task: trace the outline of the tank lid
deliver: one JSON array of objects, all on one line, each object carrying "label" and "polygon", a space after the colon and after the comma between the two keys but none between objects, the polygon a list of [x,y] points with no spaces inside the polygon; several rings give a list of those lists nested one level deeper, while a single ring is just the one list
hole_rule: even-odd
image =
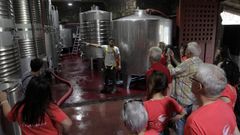
[{"label": "tank lid", "polygon": [[95,5],[94,4],[91,8],[91,10],[83,12],[80,12],[80,14],[84,14],[95,13],[100,13],[105,14],[103,13],[107,14],[105,13],[109,14],[111,13],[106,11],[100,10],[99,11],[99,7]]},{"label": "tank lid", "polygon": [[93,5],[92,7],[91,5],[91,10],[99,10],[99,7],[95,5]]},{"label": "tank lid", "polygon": [[136,9],[133,15],[128,16],[115,20],[116,21],[121,21],[130,20],[134,21],[139,20],[152,20],[167,19],[159,16],[151,15],[147,14],[145,10],[140,9]]}]

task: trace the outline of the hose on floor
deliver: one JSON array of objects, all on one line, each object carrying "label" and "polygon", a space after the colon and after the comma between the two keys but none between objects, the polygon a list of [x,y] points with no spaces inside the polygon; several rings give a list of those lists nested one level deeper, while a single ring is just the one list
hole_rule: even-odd
[{"label": "hose on floor", "polygon": [[51,73],[55,78],[68,85],[69,87],[69,88],[65,94],[57,101],[57,105],[59,106],[63,104],[71,95],[73,91],[73,88],[70,82],[56,75],[55,73],[51,72]]}]

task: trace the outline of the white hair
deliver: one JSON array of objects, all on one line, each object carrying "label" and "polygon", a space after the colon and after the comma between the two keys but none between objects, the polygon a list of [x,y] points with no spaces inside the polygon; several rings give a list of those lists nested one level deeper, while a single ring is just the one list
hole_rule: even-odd
[{"label": "white hair", "polygon": [[131,131],[135,133],[139,133],[146,127],[148,120],[148,115],[144,107],[142,102],[138,101],[127,101],[124,103],[124,107],[122,113],[122,117],[125,124]]},{"label": "white hair", "polygon": [[158,47],[151,47],[149,50],[149,58],[154,61],[160,61],[162,53],[162,50]]},{"label": "white hair", "polygon": [[201,52],[201,49],[197,42],[189,42],[187,45],[186,51],[187,50],[192,53],[193,56],[200,56]]},{"label": "white hair", "polygon": [[225,72],[220,68],[219,67],[212,64],[206,64],[202,63],[204,64],[200,64],[196,74],[195,77],[198,81],[202,83],[203,86],[205,91],[204,92],[205,96],[210,97],[215,97],[219,96],[224,89],[227,83],[227,80],[225,76]]}]

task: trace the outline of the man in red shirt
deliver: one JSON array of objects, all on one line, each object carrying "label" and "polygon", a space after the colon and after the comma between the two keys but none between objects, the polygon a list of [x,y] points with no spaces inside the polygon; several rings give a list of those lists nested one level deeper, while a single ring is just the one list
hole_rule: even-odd
[{"label": "man in red shirt", "polygon": [[223,70],[218,67],[211,64],[201,64],[197,70],[196,74],[192,80],[192,91],[196,98],[198,102],[199,108],[193,112],[188,118],[185,127],[184,131],[184,135],[233,135],[240,134],[236,124],[236,120],[235,116],[231,107],[218,98],[228,82],[226,78]]},{"label": "man in red shirt", "polygon": [[167,67],[163,65],[160,61],[161,60],[162,50],[158,47],[151,47],[149,50],[149,57],[150,67],[146,72],[146,76],[147,78],[151,75],[153,71],[159,71],[166,75],[168,80],[168,89],[166,95],[170,95],[172,86],[172,78],[170,74],[170,72]]}]

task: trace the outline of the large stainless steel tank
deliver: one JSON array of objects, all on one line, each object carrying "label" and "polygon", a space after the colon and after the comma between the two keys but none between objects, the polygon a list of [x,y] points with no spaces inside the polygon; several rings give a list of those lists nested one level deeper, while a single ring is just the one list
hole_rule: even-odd
[{"label": "large stainless steel tank", "polygon": [[73,43],[72,42],[72,37],[73,39],[72,34],[72,30],[69,28],[64,28],[64,26],[62,25],[60,25],[60,36],[62,40],[63,44],[63,48],[68,48],[72,47]]},{"label": "large stainless steel tank", "polygon": [[[0,91],[3,91],[7,92],[8,100],[9,104],[12,106],[13,106],[19,101],[21,97],[20,88],[20,84],[18,82],[12,81],[6,81],[4,82],[0,82]],[[3,113],[0,113],[0,131],[1,135],[21,135],[21,131],[19,126],[15,123],[9,122],[3,115]],[[1,108],[0,107],[0,112],[2,112]]]},{"label": "large stainless steel tank", "polygon": [[[109,36],[111,36],[111,29],[112,13],[100,10],[99,10],[97,6],[93,6],[91,10],[89,11],[80,13],[80,31],[81,39],[86,42],[92,43],[96,43],[101,45],[109,43],[107,41]],[[87,56],[93,58],[103,58],[103,52],[101,48],[89,47],[87,49]]]},{"label": "large stainless steel tank", "polygon": [[43,3],[45,10],[43,10],[44,18],[45,37],[46,50],[48,62],[49,64],[49,68],[54,69],[55,69],[58,67],[59,57],[61,51],[59,26],[59,16],[57,8],[56,8],[51,4],[51,0],[44,0]]},{"label": "large stainless steel tank", "polygon": [[0,79],[9,80],[18,78],[20,74],[20,62],[17,44],[15,43],[14,38],[14,29],[15,29],[14,25],[14,21],[12,11],[12,5],[11,1],[7,0],[3,0],[1,1],[0,2],[0,47]]},{"label": "large stainless steel tank", "polygon": [[163,42],[168,45],[171,44],[171,39],[172,21],[169,19],[164,18],[159,16],[155,16],[146,14],[144,10],[136,10],[135,14],[130,16],[124,17],[113,21],[113,37],[114,37],[116,41],[116,45],[119,46],[122,59],[123,69],[124,67],[126,71],[124,71],[127,75],[136,74],[140,75],[145,73],[148,67],[148,61],[147,57],[148,53],[148,49],[153,46],[158,46],[158,42]]},{"label": "large stainless steel tank", "polygon": [[13,0],[13,6],[15,15],[15,19],[17,31],[18,42],[20,51],[21,61],[21,67],[22,73],[29,71],[30,71],[30,67],[29,66],[30,60],[36,57],[44,58],[45,54],[45,48],[44,43],[43,28],[41,22],[40,4],[40,0],[30,0],[32,1],[26,0]]},{"label": "large stainless steel tank", "polygon": [[52,59],[53,51],[52,53],[53,49],[53,37],[52,33],[53,29],[50,25],[52,21],[51,18],[51,1],[49,0],[43,0],[43,6],[45,9],[46,10],[42,10],[43,18],[44,28],[45,42],[47,58],[49,64],[49,68],[53,69],[53,63],[52,65],[53,57]]},{"label": "large stainless steel tank", "polygon": [[52,38],[52,49],[53,47],[52,51],[52,55],[53,61],[52,61],[54,69],[58,67],[59,57],[62,48],[61,47],[60,40],[60,36],[59,21],[59,16],[57,8],[56,9],[53,5],[50,11],[51,15],[52,19],[51,17],[52,22],[51,24],[52,32],[51,30]]}]

